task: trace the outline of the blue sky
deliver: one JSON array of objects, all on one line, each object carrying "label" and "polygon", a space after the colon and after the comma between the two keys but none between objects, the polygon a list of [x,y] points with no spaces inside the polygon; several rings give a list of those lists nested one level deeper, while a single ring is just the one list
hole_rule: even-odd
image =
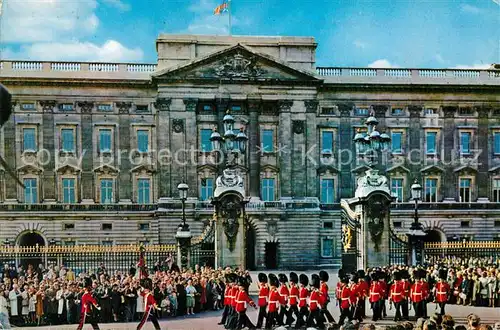
[{"label": "blue sky", "polygon": [[[486,67],[493,63],[500,63],[500,0],[374,0],[370,1],[358,0],[269,0],[265,1],[247,0],[232,0],[233,35],[259,35],[314,36],[318,44],[317,57],[317,66],[440,67]],[[159,33],[228,34],[228,15],[214,16],[212,11],[220,2],[215,0],[11,0],[5,0],[0,25],[0,58],[43,60],[107,61],[156,62],[155,39]]]}]

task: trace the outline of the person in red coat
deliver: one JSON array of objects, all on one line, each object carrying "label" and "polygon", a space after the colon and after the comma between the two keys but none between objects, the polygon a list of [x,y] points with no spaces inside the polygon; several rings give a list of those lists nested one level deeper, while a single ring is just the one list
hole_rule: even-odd
[{"label": "person in red coat", "polygon": [[361,318],[365,318],[366,316],[366,298],[368,297],[369,293],[369,285],[365,278],[366,278],[366,274],[364,270],[360,269],[362,270],[358,270],[357,274],[358,278],[358,289],[359,293],[358,306],[357,308],[359,309]]},{"label": "person in red coat", "polygon": [[340,294],[342,285],[341,280],[341,279],[345,277],[346,275],[343,269],[339,269],[338,274],[338,280],[336,286],[335,296],[337,303],[336,303],[339,308],[341,314],[342,311],[340,305]]},{"label": "person in red coat", "polygon": [[362,310],[359,303],[362,292],[357,273],[353,273],[350,277],[349,290],[350,288],[351,294],[351,319],[354,319],[358,321],[358,322],[362,322],[363,318],[362,317]]},{"label": "person in red coat", "polygon": [[299,275],[299,283],[300,281],[299,290],[299,305],[298,303],[299,311],[299,316],[296,323],[296,328],[300,328],[306,324],[305,319],[308,319],[307,318],[309,314],[307,300],[309,296],[309,291],[307,288],[309,281],[308,277],[304,274]]},{"label": "person in red coat", "polygon": [[439,272],[439,280],[435,287],[435,291],[434,294],[436,303],[439,305],[440,309],[440,313],[441,315],[445,315],[445,306],[448,301],[450,294],[450,285],[446,282],[447,278],[447,271],[444,269],[440,269]]},{"label": "person in red coat", "polygon": [[284,316],[287,315],[287,307],[289,294],[289,290],[287,285],[288,281],[287,275],[283,274],[278,274],[278,278],[281,285],[280,286],[278,290],[280,294],[281,298],[281,305],[277,320],[277,324],[280,326],[284,325]]},{"label": "person in red coat", "polygon": [[410,294],[410,298],[413,304],[415,313],[415,317],[418,318],[424,317],[424,308],[426,308],[426,302],[427,296],[426,287],[422,279],[422,271],[418,270],[415,270],[413,275],[414,275],[415,282],[411,287]]},{"label": "person in red coat", "polygon": [[145,307],[143,316],[138,326],[137,325],[137,330],[140,330],[149,319],[150,319],[154,326],[156,330],[161,330],[156,314],[156,312],[159,308],[154,297],[152,291],[151,293],[152,287],[152,280],[148,278],[142,280],[141,287],[141,294],[144,298],[144,303]]},{"label": "person in red coat", "polygon": [[247,308],[247,304],[249,304],[257,310],[257,306],[253,301],[248,295],[247,292],[249,285],[248,281],[244,277],[240,277],[238,284],[239,288],[239,291],[236,297],[235,302],[236,302],[235,306],[235,310],[237,314],[237,324],[236,329],[242,329],[246,327],[250,329],[255,329],[255,327],[246,314]]},{"label": "person in red coat", "polygon": [[279,285],[279,281],[277,277],[273,274],[269,274],[269,279],[270,291],[269,296],[268,311],[266,319],[266,329],[272,329],[276,325],[276,321],[278,314],[279,307],[281,304],[281,298],[277,288]]},{"label": "person in red coat", "polygon": [[373,313],[372,321],[378,321],[381,317],[381,304],[383,300],[384,291],[379,281],[379,275],[377,272],[373,272],[371,275],[372,280],[369,291],[369,301],[372,307]]},{"label": "person in red coat", "polygon": [[316,327],[320,329],[324,327],[324,319],[321,313],[321,309],[324,304],[326,304],[326,298],[320,290],[320,277],[316,274],[312,274],[311,281],[312,291],[310,295],[310,306],[309,304],[310,312],[306,324],[307,327]]},{"label": "person in red coat", "polygon": [[394,321],[397,322],[402,320],[401,309],[403,301],[406,300],[405,293],[404,283],[401,279],[401,274],[399,271],[393,273],[394,282],[391,286],[389,294],[389,300],[391,304],[394,304],[395,308],[395,314]]},{"label": "person in red coat", "polygon": [[299,280],[298,276],[296,273],[292,272],[290,274],[290,279],[289,302],[289,307],[287,317],[287,325],[290,326],[292,325],[294,321],[293,314],[295,314],[297,318],[297,320],[300,316],[298,307],[299,299],[299,289],[297,285]]},{"label": "person in red coat", "polygon": [[319,272],[320,284],[320,288],[322,295],[323,296],[325,300],[324,304],[322,304],[321,309],[321,313],[326,320],[330,323],[334,324],[335,322],[334,318],[328,310],[328,305],[330,301],[329,294],[329,288],[327,284],[329,277],[328,273],[325,271],[321,271]]},{"label": "person in red coat", "polygon": [[232,293],[234,281],[234,277],[233,274],[226,274],[225,278],[225,282],[224,303],[224,307],[221,320],[218,324],[219,325],[225,325],[228,317],[230,315],[232,308]]},{"label": "person in red coat", "polygon": [[266,312],[268,304],[269,294],[268,278],[266,274],[262,273],[258,273],[259,286],[258,284],[259,290],[258,301],[259,311],[257,323],[257,328],[262,328],[263,323],[265,318],[267,319]]},{"label": "person in red coat", "polygon": [[100,310],[97,302],[92,295],[92,280],[89,278],[84,278],[84,293],[81,299],[81,315],[80,322],[76,330],[81,330],[86,322],[91,324],[94,330],[98,330],[100,329],[97,322],[93,316],[93,308]]},{"label": "person in red coat", "polygon": [[403,281],[404,295],[405,299],[403,301],[401,305],[402,313],[402,318],[405,320],[409,320],[409,312],[410,294],[411,286],[410,279],[410,275],[408,271],[409,270],[403,270],[401,271],[402,283]]},{"label": "person in red coat", "polygon": [[339,324],[343,326],[345,319],[351,320],[352,319],[351,310],[351,303],[352,295],[351,291],[348,286],[349,281],[347,277],[345,277],[341,279],[341,284],[340,301],[341,313],[339,321]]}]

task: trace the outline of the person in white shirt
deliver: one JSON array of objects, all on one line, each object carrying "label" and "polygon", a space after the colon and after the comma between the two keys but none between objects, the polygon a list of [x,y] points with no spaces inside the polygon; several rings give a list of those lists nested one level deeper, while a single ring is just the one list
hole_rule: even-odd
[{"label": "person in white shirt", "polygon": [[18,303],[18,297],[22,296],[21,295],[21,292],[20,292],[17,284],[13,284],[12,288],[13,288],[9,293],[10,309],[11,313],[11,317],[13,322],[17,320],[19,316]]},{"label": "person in white shirt", "polygon": [[[3,290],[0,293],[0,327],[3,329],[11,329],[10,323],[9,320],[9,313],[8,309],[9,303]],[[16,304],[17,306],[17,301]]]}]

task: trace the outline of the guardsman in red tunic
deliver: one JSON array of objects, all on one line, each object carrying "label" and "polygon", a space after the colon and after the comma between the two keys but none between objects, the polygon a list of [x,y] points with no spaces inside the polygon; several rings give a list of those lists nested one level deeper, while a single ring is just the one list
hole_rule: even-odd
[{"label": "guardsman in red tunic", "polygon": [[422,275],[420,270],[414,270],[414,276],[415,282],[411,287],[410,294],[410,298],[413,304],[414,309],[415,313],[415,317],[418,318],[424,317],[424,307],[426,306],[425,301],[427,295],[423,281],[421,279],[421,275]]},{"label": "guardsman in red tunic", "polygon": [[234,276],[234,283],[231,294],[231,312],[228,318],[226,326],[227,329],[234,329],[237,325],[238,315],[236,311],[236,299],[238,295],[239,291],[238,281],[238,277],[235,273]]},{"label": "guardsman in red tunic", "polygon": [[424,303],[423,301],[424,306],[423,307],[422,306],[424,315],[423,316],[424,318],[428,318],[427,311],[427,304],[429,301],[430,296],[431,292],[429,282],[427,281],[428,275],[427,271],[425,269],[421,269],[421,278],[423,285],[425,294],[424,295]]},{"label": "guardsman in red tunic", "polygon": [[379,281],[379,276],[377,272],[371,273],[372,282],[369,291],[369,301],[372,307],[373,312],[373,316],[372,321],[378,321],[381,317],[381,304],[383,297],[384,292],[382,287]]},{"label": "guardsman in red tunic", "polygon": [[281,297],[281,305],[277,320],[277,324],[280,326],[284,325],[284,317],[287,313],[287,307],[289,294],[289,290],[287,285],[288,279],[285,274],[279,274],[278,277],[280,284],[278,291]]},{"label": "guardsman in red tunic", "polygon": [[405,320],[409,320],[409,305],[411,285],[410,280],[410,275],[408,271],[409,270],[402,270],[401,273],[404,291],[404,299],[401,304],[402,314],[402,318]]},{"label": "guardsman in red tunic", "polygon": [[287,317],[287,325],[290,326],[292,325],[294,321],[293,314],[295,314],[297,318],[297,321],[300,316],[298,307],[299,299],[299,289],[297,285],[299,280],[297,273],[291,272],[290,275],[290,282],[289,299],[288,304],[289,302],[289,307]]},{"label": "guardsman in red tunic", "polygon": [[397,322],[402,320],[401,310],[402,302],[406,299],[405,296],[404,284],[401,278],[401,274],[399,271],[393,273],[394,282],[391,286],[389,296],[389,300],[391,304],[393,303],[395,307],[395,316],[394,321]]},{"label": "guardsman in red tunic", "polygon": [[435,287],[435,292],[434,294],[436,303],[439,305],[440,309],[440,314],[443,315],[445,314],[445,306],[448,301],[450,294],[450,285],[446,282],[447,278],[447,271],[444,269],[440,269],[439,272],[439,280]]},{"label": "guardsman in red tunic", "polygon": [[222,325],[226,324],[226,321],[231,311],[232,307],[231,301],[232,297],[232,292],[234,280],[232,274],[226,274],[225,279],[226,279],[225,283],[224,302],[224,307],[221,320],[218,324],[218,325]]},{"label": "guardsman in red tunic", "polygon": [[316,274],[312,274],[311,281],[312,291],[310,295],[310,299],[309,304],[310,312],[306,324],[307,327],[316,327],[322,329],[324,326],[324,320],[321,314],[321,308],[326,302],[326,297],[324,297],[320,290],[320,277]]},{"label": "guardsman in red tunic", "polygon": [[358,292],[359,297],[358,302],[358,307],[360,314],[361,318],[365,318],[366,316],[366,300],[369,294],[369,285],[367,281],[365,279],[366,275],[364,270],[358,270],[357,274],[358,278],[358,288],[359,294]]},{"label": "guardsman in red tunic", "polygon": [[309,291],[307,288],[309,280],[307,276],[305,274],[301,274],[299,277],[299,283],[300,281],[299,290],[299,305],[298,303],[299,311],[299,316],[296,323],[296,328],[300,328],[306,324],[305,319],[307,319],[309,313],[308,308],[307,300],[309,296]]},{"label": "guardsman in red tunic", "polygon": [[247,292],[249,285],[245,277],[240,277],[238,284],[239,290],[237,296],[235,300],[236,304],[235,306],[235,310],[238,316],[237,319],[237,324],[236,329],[242,329],[247,327],[250,329],[255,329],[255,327],[246,314],[247,304],[249,304],[257,310],[257,306],[253,301],[248,295]]},{"label": "guardsman in red tunic", "polygon": [[269,298],[268,311],[266,319],[266,329],[273,329],[276,324],[276,319],[278,315],[279,306],[281,305],[281,297],[279,293],[277,288],[279,285],[279,279],[273,274],[269,274],[269,281],[270,289]]},{"label": "guardsman in red tunic", "polygon": [[345,320],[346,319],[351,320],[351,302],[352,296],[351,291],[348,286],[349,281],[347,277],[345,277],[341,279],[341,286],[340,301],[341,313],[339,321],[339,324],[343,325]]},{"label": "guardsman in red tunic", "polygon": [[259,285],[259,290],[258,301],[259,311],[257,324],[257,328],[262,328],[263,324],[264,318],[266,318],[269,295],[269,291],[268,280],[267,275],[263,273],[259,273],[258,275]]},{"label": "guardsman in red tunic", "polygon": [[358,322],[362,322],[362,312],[360,307],[359,304],[360,297],[362,293],[361,292],[358,277],[356,273],[353,273],[350,277],[349,290],[350,288],[351,296],[351,301],[350,299],[351,307],[351,319],[354,319],[358,321]]},{"label": "guardsman in red tunic", "polygon": [[384,293],[382,296],[381,307],[382,318],[383,318],[387,317],[386,304],[386,300],[388,299],[389,293],[389,289],[386,278],[387,274],[385,272],[381,271],[379,273],[379,282],[382,287],[382,289]]},{"label": "guardsman in red tunic", "polygon": [[330,323],[335,323],[335,321],[333,317],[327,308],[330,301],[329,294],[329,288],[327,284],[329,277],[328,273],[325,271],[321,271],[319,272],[320,284],[320,289],[322,294],[325,299],[325,303],[321,306],[321,313],[326,320]]},{"label": "guardsman in red tunic", "polygon": [[340,298],[341,288],[342,286],[341,279],[345,277],[346,275],[343,269],[339,269],[338,274],[338,280],[336,286],[335,296],[336,300],[336,304],[339,308],[341,314],[342,311],[340,305]]},{"label": "guardsman in red tunic", "polygon": [[161,330],[158,320],[156,316],[156,312],[159,308],[155,300],[152,291],[151,293],[152,287],[152,280],[148,278],[142,280],[141,287],[142,287],[141,294],[144,298],[145,309],[143,310],[145,311],[141,321],[137,327],[137,330],[141,329],[147,321],[149,317],[156,330]]},{"label": "guardsman in red tunic", "polygon": [[84,293],[81,299],[81,315],[80,322],[76,330],[81,330],[86,322],[91,324],[94,330],[98,330],[100,329],[97,323],[92,314],[92,309],[95,308],[100,311],[100,308],[97,303],[95,299],[92,295],[92,282],[90,278],[84,278]]}]

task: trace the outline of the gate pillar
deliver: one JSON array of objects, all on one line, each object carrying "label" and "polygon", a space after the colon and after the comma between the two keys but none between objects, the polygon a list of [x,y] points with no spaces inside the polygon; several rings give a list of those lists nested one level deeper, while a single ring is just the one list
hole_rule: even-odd
[{"label": "gate pillar", "polygon": [[177,265],[179,265],[181,269],[185,268],[189,268],[192,266],[190,262],[191,251],[191,239],[192,237],[191,232],[188,228],[187,231],[185,228],[179,227],[175,237],[177,241]]}]

